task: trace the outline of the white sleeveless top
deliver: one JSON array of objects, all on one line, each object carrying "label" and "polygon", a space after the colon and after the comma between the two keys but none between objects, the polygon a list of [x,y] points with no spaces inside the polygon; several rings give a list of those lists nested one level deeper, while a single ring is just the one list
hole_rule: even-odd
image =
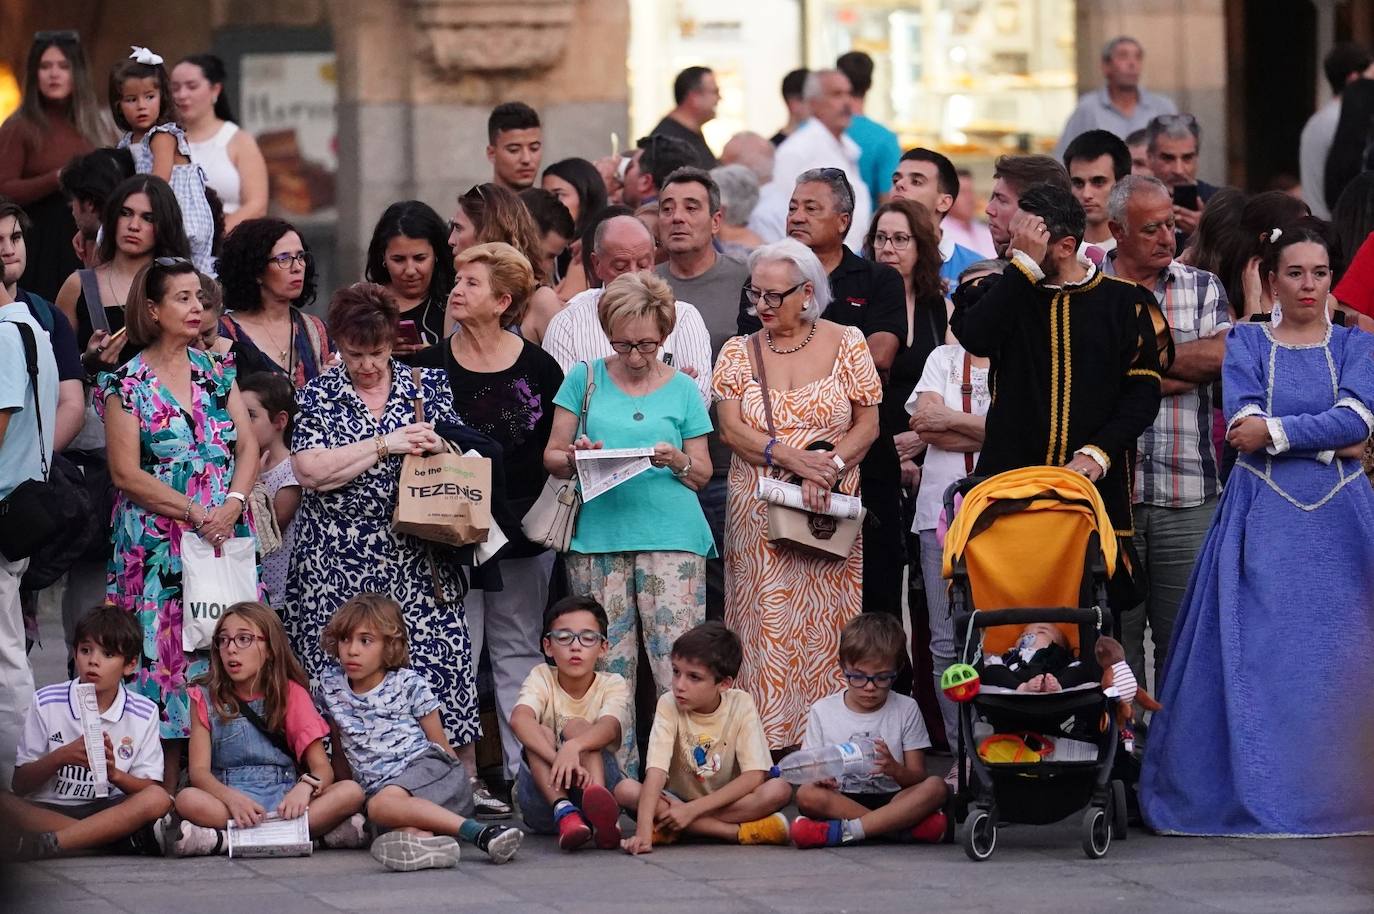
[{"label": "white sleeveless top", "polygon": [[225,215],[235,212],[241,206],[241,179],[228,154],[228,146],[231,139],[240,128],[232,122],[227,122],[209,139],[203,142],[189,142],[193,162],[201,167],[208,186],[214,189],[221,199]]}]

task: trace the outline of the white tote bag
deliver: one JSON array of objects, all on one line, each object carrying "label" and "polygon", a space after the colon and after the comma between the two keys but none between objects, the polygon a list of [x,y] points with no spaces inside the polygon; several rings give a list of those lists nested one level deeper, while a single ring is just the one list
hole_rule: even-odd
[{"label": "white tote bag", "polygon": [[183,650],[190,651],[209,649],[215,627],[226,609],[237,602],[258,600],[258,580],[255,540],[251,537],[238,537],[227,540],[216,555],[216,549],[192,531],[182,535],[181,550],[183,581],[182,607],[183,611],[182,628]]}]

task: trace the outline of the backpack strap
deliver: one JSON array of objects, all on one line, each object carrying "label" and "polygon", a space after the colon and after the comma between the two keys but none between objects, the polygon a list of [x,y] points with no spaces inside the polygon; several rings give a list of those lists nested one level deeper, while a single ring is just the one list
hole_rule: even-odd
[{"label": "backpack strap", "polygon": [[20,336],[25,355],[26,367],[30,385],[33,391],[36,419],[39,438],[39,453],[44,481],[49,478],[50,470],[44,442],[44,434],[42,418],[42,409],[39,392],[39,374],[36,338],[32,328],[22,321],[7,320],[0,323],[12,324]]}]

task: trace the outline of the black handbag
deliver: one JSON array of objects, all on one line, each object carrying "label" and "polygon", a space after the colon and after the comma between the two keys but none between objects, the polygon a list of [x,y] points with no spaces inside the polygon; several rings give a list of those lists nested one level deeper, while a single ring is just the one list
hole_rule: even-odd
[{"label": "black handbag", "polygon": [[52,487],[48,481],[49,467],[43,444],[42,412],[39,403],[36,337],[28,324],[16,321],[6,321],[14,326],[19,334],[24,349],[29,382],[34,392],[43,478],[39,480],[30,479],[19,484],[0,504],[0,552],[8,561],[15,562],[31,557],[38,549],[55,538],[61,528],[61,517],[55,509]]}]

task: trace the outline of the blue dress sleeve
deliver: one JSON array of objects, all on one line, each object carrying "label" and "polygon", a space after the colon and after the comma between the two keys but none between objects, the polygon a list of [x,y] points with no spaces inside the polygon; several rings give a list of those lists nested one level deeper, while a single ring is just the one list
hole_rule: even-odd
[{"label": "blue dress sleeve", "polygon": [[1228,429],[1238,421],[1249,416],[1267,417],[1267,391],[1264,366],[1258,342],[1264,340],[1263,330],[1258,324],[1241,324],[1234,327],[1226,339],[1226,348],[1222,372],[1223,410]]},{"label": "blue dress sleeve", "polygon": [[1374,337],[1359,331],[1346,331],[1338,369],[1339,381],[1337,399],[1332,407],[1320,413],[1281,417],[1280,421],[1290,449],[1294,451],[1318,451],[1336,449],[1364,441],[1374,430]]}]

